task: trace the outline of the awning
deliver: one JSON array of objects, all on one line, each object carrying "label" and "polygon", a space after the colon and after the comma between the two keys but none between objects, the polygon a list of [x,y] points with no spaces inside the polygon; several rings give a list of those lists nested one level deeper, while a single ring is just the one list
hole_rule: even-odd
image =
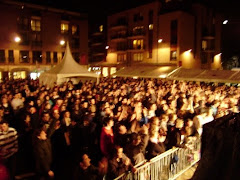
[{"label": "awning", "polygon": [[178,68],[175,66],[147,66],[139,65],[141,66],[137,66],[125,67],[116,72],[117,73],[112,74],[112,76],[125,77],[136,77],[145,78],[165,78],[172,72]]}]

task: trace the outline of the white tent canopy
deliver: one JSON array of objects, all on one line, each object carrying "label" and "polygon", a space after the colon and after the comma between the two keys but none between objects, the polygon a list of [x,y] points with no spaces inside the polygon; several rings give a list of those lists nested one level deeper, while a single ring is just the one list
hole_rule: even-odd
[{"label": "white tent canopy", "polygon": [[56,82],[58,85],[71,79],[73,82],[81,79],[82,80],[92,80],[96,81],[98,79],[98,75],[94,73],[90,72],[83,66],[82,66],[75,61],[72,56],[72,54],[70,50],[69,43],[67,43],[65,53],[63,58],[61,62],[57,65],[48,71],[45,72],[40,75],[39,79],[40,83],[45,84],[43,85],[48,85],[51,87]]},{"label": "white tent canopy", "polygon": [[125,77],[131,77],[148,78],[165,78],[173,71],[178,67],[174,66],[160,66],[144,65],[141,65],[137,66],[125,67],[121,69],[112,75],[112,76]]},{"label": "white tent canopy", "polygon": [[240,71],[222,70],[217,70],[191,69],[178,68],[177,70],[170,74],[167,78],[170,79],[180,80],[193,81],[211,82],[222,83],[239,83],[240,81]]}]

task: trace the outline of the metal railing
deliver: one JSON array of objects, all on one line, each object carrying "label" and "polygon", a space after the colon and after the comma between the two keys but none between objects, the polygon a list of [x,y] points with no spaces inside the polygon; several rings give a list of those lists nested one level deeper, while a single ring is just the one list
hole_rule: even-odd
[{"label": "metal railing", "polygon": [[171,180],[175,179],[182,174],[200,160],[200,140],[198,139],[193,141],[186,144],[186,148],[179,148],[171,149],[153,158],[148,162],[143,162],[143,165],[138,165],[134,167],[138,169],[135,173],[129,172],[125,173],[118,177],[113,180],[167,180]]}]

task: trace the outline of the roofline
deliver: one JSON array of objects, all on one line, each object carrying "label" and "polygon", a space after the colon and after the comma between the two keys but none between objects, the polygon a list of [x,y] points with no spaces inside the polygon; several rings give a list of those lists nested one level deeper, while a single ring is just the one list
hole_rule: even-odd
[{"label": "roofline", "polygon": [[84,13],[81,13],[73,11],[65,10],[63,9],[53,8],[46,5],[38,5],[30,3],[20,2],[19,2],[12,0],[1,0],[0,2],[6,4],[14,5],[25,6],[31,8],[42,10],[58,13],[64,13],[75,16],[82,17],[86,17],[87,19],[88,15],[89,14]]}]

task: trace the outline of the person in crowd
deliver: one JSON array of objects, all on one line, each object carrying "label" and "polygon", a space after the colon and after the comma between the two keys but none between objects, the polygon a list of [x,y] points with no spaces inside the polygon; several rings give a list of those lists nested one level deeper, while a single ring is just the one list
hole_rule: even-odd
[{"label": "person in crowd", "polygon": [[10,179],[13,180],[16,172],[16,154],[18,150],[18,136],[17,132],[14,128],[10,127],[7,121],[4,121],[0,122],[0,158],[3,162],[3,163],[7,168],[9,172],[10,176]]},{"label": "person in crowd", "polygon": [[128,172],[126,171],[130,170],[134,172],[136,171],[136,170],[131,163],[131,161],[123,152],[123,148],[119,146],[116,146],[114,149],[114,153],[112,158],[109,161],[107,175],[107,180],[111,180],[115,178],[116,178],[125,172]]},{"label": "person in crowd", "polygon": [[145,149],[146,149],[149,138],[148,135],[148,130],[147,126],[144,125],[142,128],[143,129],[142,132],[144,133],[140,134],[134,133],[132,135],[132,142],[125,148],[125,152],[126,154],[130,159],[133,165],[136,165],[144,161],[145,159]]},{"label": "person in crowd", "polygon": [[148,144],[146,148],[146,158],[149,160],[154,157],[164,152],[165,152],[166,147],[165,146],[164,141],[165,141],[164,137],[166,136],[163,130],[161,135],[160,133],[159,135],[158,131],[154,130],[153,129],[150,133],[150,138],[148,142]]},{"label": "person in crowd", "polygon": [[110,157],[114,146],[114,136],[112,126],[113,128],[114,123],[113,119],[109,117],[106,117],[105,120],[105,125],[102,129],[100,139],[100,145],[101,151],[104,156],[108,158]]},{"label": "person in crowd", "polygon": [[91,164],[91,160],[88,155],[87,153],[83,153],[80,158],[80,161],[77,167],[74,172],[74,175],[73,180],[99,180],[103,178],[103,175],[105,171],[104,163],[100,162],[99,163],[99,167],[95,167],[95,166]]}]

